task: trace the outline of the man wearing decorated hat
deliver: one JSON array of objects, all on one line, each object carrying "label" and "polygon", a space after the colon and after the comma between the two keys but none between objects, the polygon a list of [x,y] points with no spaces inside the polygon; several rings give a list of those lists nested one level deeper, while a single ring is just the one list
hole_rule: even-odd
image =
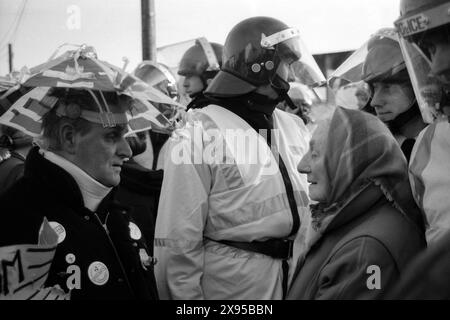
[{"label": "man wearing decorated hat", "polygon": [[[131,150],[124,136],[130,124],[128,111],[136,101],[127,95],[112,91],[92,90],[88,81],[71,83],[71,88],[61,80],[56,87],[37,87],[21,98],[1,117],[0,122],[30,133],[40,132],[39,136],[35,135],[39,147],[34,147],[26,158],[24,176],[0,198],[2,217],[0,228],[0,247],[24,244],[37,244],[43,232],[44,216],[58,236],[56,252],[44,287],[58,286],[70,295],[70,299],[158,299],[151,266],[153,261],[147,252],[144,236],[137,225],[133,222],[126,208],[113,200],[114,188],[119,184],[122,165],[131,157]],[[60,79],[68,76],[59,74]],[[16,267],[13,260],[10,267]]]},{"label": "man wearing decorated hat", "polygon": [[[1,199],[3,216],[0,228],[0,246],[16,244],[31,244],[37,242],[43,217],[47,217],[50,225],[58,234],[58,246],[46,285],[51,286],[58,285],[65,290],[71,290],[71,298],[89,299],[156,298],[156,289],[148,285],[153,275],[147,272],[146,263],[142,258],[146,253],[139,230],[130,220],[127,211],[119,205],[111,201],[113,188],[119,184],[121,167],[131,155],[131,150],[124,137],[126,130],[126,119],[125,112],[131,100],[113,93],[102,93],[111,113],[99,113],[96,100],[102,94],[91,91],[76,89],[55,89],[47,98],[47,105],[40,103],[41,108],[52,108],[43,117],[41,147],[32,148],[26,161],[24,177],[15,184]],[[111,124],[106,127],[102,122],[108,116]]]}]

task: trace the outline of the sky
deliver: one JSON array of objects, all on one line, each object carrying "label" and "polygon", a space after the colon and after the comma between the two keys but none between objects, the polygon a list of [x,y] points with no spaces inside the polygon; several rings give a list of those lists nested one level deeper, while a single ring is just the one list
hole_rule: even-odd
[{"label": "sky", "polygon": [[[354,50],[364,43],[372,33],[383,27],[392,27],[399,11],[399,0],[154,0],[156,19],[156,43],[159,47],[203,36],[212,42],[224,43],[227,34],[235,24],[246,18],[260,15],[271,16],[299,29],[302,38],[312,54]],[[0,75],[8,73],[8,43],[12,43],[14,54],[14,68],[19,69],[24,65],[31,67],[46,61],[62,43],[86,44],[95,46],[100,58],[119,66],[123,65],[123,57],[127,57],[129,61],[127,70],[131,71],[142,59],[141,40],[140,0],[0,0]]]}]

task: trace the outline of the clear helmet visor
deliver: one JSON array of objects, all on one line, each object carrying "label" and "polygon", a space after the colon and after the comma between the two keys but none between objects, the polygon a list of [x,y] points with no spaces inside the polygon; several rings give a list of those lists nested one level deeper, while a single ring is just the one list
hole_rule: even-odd
[{"label": "clear helmet visor", "polygon": [[444,84],[431,71],[431,63],[427,55],[416,43],[408,41],[402,38],[400,44],[404,57],[414,91],[424,122],[431,123],[439,118],[445,118],[445,117],[441,109],[449,103],[445,97],[449,94],[445,93],[448,91]]},{"label": "clear helmet visor", "polygon": [[337,105],[351,109],[361,109],[367,106],[372,95],[370,83],[377,82],[400,82],[409,81],[406,72],[404,59],[398,41],[398,35],[394,29],[390,28],[380,30],[375,34],[358,49],[335,70],[328,79],[328,85],[334,94]]},{"label": "clear helmet visor", "polygon": [[[297,30],[291,28],[282,31],[262,40],[262,46],[271,47],[275,48],[275,55],[280,61],[279,65],[270,82],[273,87],[283,90],[288,91],[290,87],[290,83],[296,83],[312,90],[313,87],[317,87],[326,82],[325,78],[317,63],[302,40]],[[272,40],[268,43],[264,41]],[[318,94],[313,94],[316,98]]]},{"label": "clear helmet visor", "polygon": [[316,117],[315,112],[316,106],[320,105],[322,101],[316,92],[314,88],[297,82],[289,82],[290,87],[287,94],[292,102],[292,104],[288,104],[286,101],[282,101],[277,107],[289,113],[306,116],[310,121],[315,121]]},{"label": "clear helmet visor", "polygon": [[175,77],[168,68],[153,62],[149,61],[144,61],[139,65],[134,72],[134,75],[139,78],[145,82],[150,86],[160,91],[176,101],[178,99],[178,95],[177,82]]}]

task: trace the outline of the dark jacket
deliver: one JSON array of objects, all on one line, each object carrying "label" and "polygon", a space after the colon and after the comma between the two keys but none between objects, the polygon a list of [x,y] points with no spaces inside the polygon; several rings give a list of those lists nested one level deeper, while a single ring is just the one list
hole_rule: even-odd
[{"label": "dark jacket", "polygon": [[[157,291],[153,284],[151,270],[145,267],[146,261],[139,254],[146,245],[140,240],[131,239],[129,224],[131,220],[127,210],[119,204],[112,201],[111,193],[104,199],[95,213],[86,208],[79,188],[72,176],[63,169],[47,160],[39,154],[38,148],[33,148],[26,159],[24,176],[0,198],[2,210],[2,222],[0,226],[0,246],[19,244],[36,244],[44,216],[51,222],[58,222],[65,229],[65,239],[58,244],[45,286],[52,286],[58,284],[67,291],[67,280],[72,275],[67,268],[73,264],[80,268],[81,289],[72,289],[71,299],[157,299]],[[106,283],[99,284],[87,274],[89,269],[99,265],[99,261],[108,268]],[[74,262],[69,256],[76,257]]]},{"label": "dark jacket", "polygon": [[191,98],[192,99],[186,107],[186,110],[195,109],[200,109],[212,103],[210,98],[205,96],[203,91],[202,91],[193,95]]},{"label": "dark jacket", "polygon": [[[397,281],[411,259],[426,246],[422,232],[387,201],[379,187],[372,185],[347,205],[329,225],[322,236],[312,247],[308,253],[302,265],[297,266],[297,271],[289,291],[288,299],[379,299],[391,285]],[[375,285],[374,278],[369,278],[377,272],[369,266],[379,267],[380,275],[380,288],[369,289],[367,283]]]},{"label": "dark jacket", "polygon": [[153,243],[159,198],[161,190],[163,174],[163,170],[149,170],[141,166],[131,159],[123,165],[121,175],[121,182],[117,191],[114,196],[119,202],[129,207],[130,214],[144,234],[150,254],[153,255]]},{"label": "dark jacket", "polygon": [[450,231],[447,234],[434,244],[428,248],[411,262],[405,271],[400,282],[387,295],[388,299],[416,299],[450,300]]}]

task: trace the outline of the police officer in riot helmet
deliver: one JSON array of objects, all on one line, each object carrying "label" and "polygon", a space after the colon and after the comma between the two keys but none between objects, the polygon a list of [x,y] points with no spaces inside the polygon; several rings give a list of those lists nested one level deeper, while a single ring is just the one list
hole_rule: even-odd
[{"label": "police officer in riot helmet", "polygon": [[426,236],[428,247],[410,266],[409,271],[403,278],[402,282],[394,289],[389,298],[400,299],[450,299],[450,231],[450,202],[447,197],[450,186],[450,122],[450,14],[450,0],[401,0],[400,17],[394,22],[402,38],[401,43],[402,49],[421,109],[424,120],[430,124],[420,133],[413,151],[410,168],[410,180],[415,200],[423,209],[427,225]]},{"label": "police officer in riot helmet", "polygon": [[[307,211],[306,178],[297,172],[298,157],[308,148],[309,131],[298,116],[276,109],[278,103],[288,98],[287,93],[289,89],[288,76],[291,63],[298,60],[314,62],[313,68],[304,68],[309,71],[319,70],[316,63],[301,44],[299,32],[279,20],[267,17],[253,17],[241,21],[229,33],[225,41],[222,67],[206,89],[205,96],[210,100],[205,107],[188,111],[191,122],[179,134],[179,139],[173,141],[173,155],[182,148],[183,154],[193,145],[206,151],[215,145],[226,146],[226,150],[234,149],[231,153],[214,152],[215,160],[198,163],[170,161],[166,163],[155,234],[155,255],[158,260],[155,271],[161,296],[174,299],[282,299],[287,292],[289,261],[297,261],[292,255],[292,244],[297,234],[303,234]],[[251,148],[235,148],[227,133],[238,131],[244,133],[252,142]],[[257,149],[272,159],[271,146],[278,151],[271,173],[265,171],[267,164],[266,160],[249,163],[249,158],[257,159]],[[210,136],[216,132],[221,133],[210,139],[194,139]],[[304,79],[323,78],[322,74]]]},{"label": "police officer in riot helmet", "polygon": [[285,24],[272,18],[266,27],[262,25],[263,18],[259,19],[249,20],[248,25],[252,24],[252,29],[244,24],[236,26],[230,33],[227,38],[224,52],[222,69],[206,90],[205,95],[218,100],[220,104],[243,117],[255,128],[266,127],[272,113],[278,103],[284,101],[293,109],[297,108],[287,93],[290,88],[289,81],[292,74],[292,65],[303,66],[302,80],[297,80],[302,84],[310,86],[312,81],[322,82],[323,76],[314,61],[312,66],[305,62],[304,58],[308,57],[306,48],[300,48],[300,43],[292,41],[272,38],[268,35],[280,30],[287,29]]},{"label": "police officer in riot helmet", "polygon": [[[450,61],[449,57],[450,51],[450,17],[447,13],[450,2],[443,0],[427,0],[407,1],[403,0],[401,3],[401,16],[395,23],[397,28],[402,36],[402,43],[406,59],[411,62],[410,67],[413,81],[417,86],[419,96],[425,100],[424,103],[423,113],[428,108],[433,117],[425,119],[429,122],[443,115],[450,116]],[[423,60],[418,60],[418,55],[425,57],[427,64],[427,69],[420,63],[416,63]]]},{"label": "police officer in riot helmet", "polygon": [[394,29],[381,29],[374,35],[370,39],[367,45],[367,54],[363,66],[363,73],[362,77],[365,82],[369,84],[372,94],[370,104],[375,110],[377,117],[381,120],[386,123],[396,138],[408,160],[410,156],[416,138],[419,133],[425,126],[414,93],[398,41],[398,35]]},{"label": "police officer in riot helmet", "polygon": [[219,71],[222,64],[222,60],[223,46],[217,43],[207,41],[205,38],[198,38],[193,46],[188,49],[184,54],[179,64],[178,74],[184,77],[183,86],[185,91],[192,100],[190,102],[187,106],[187,109],[200,108],[208,104],[209,100],[204,97],[204,92],[208,85]]}]

